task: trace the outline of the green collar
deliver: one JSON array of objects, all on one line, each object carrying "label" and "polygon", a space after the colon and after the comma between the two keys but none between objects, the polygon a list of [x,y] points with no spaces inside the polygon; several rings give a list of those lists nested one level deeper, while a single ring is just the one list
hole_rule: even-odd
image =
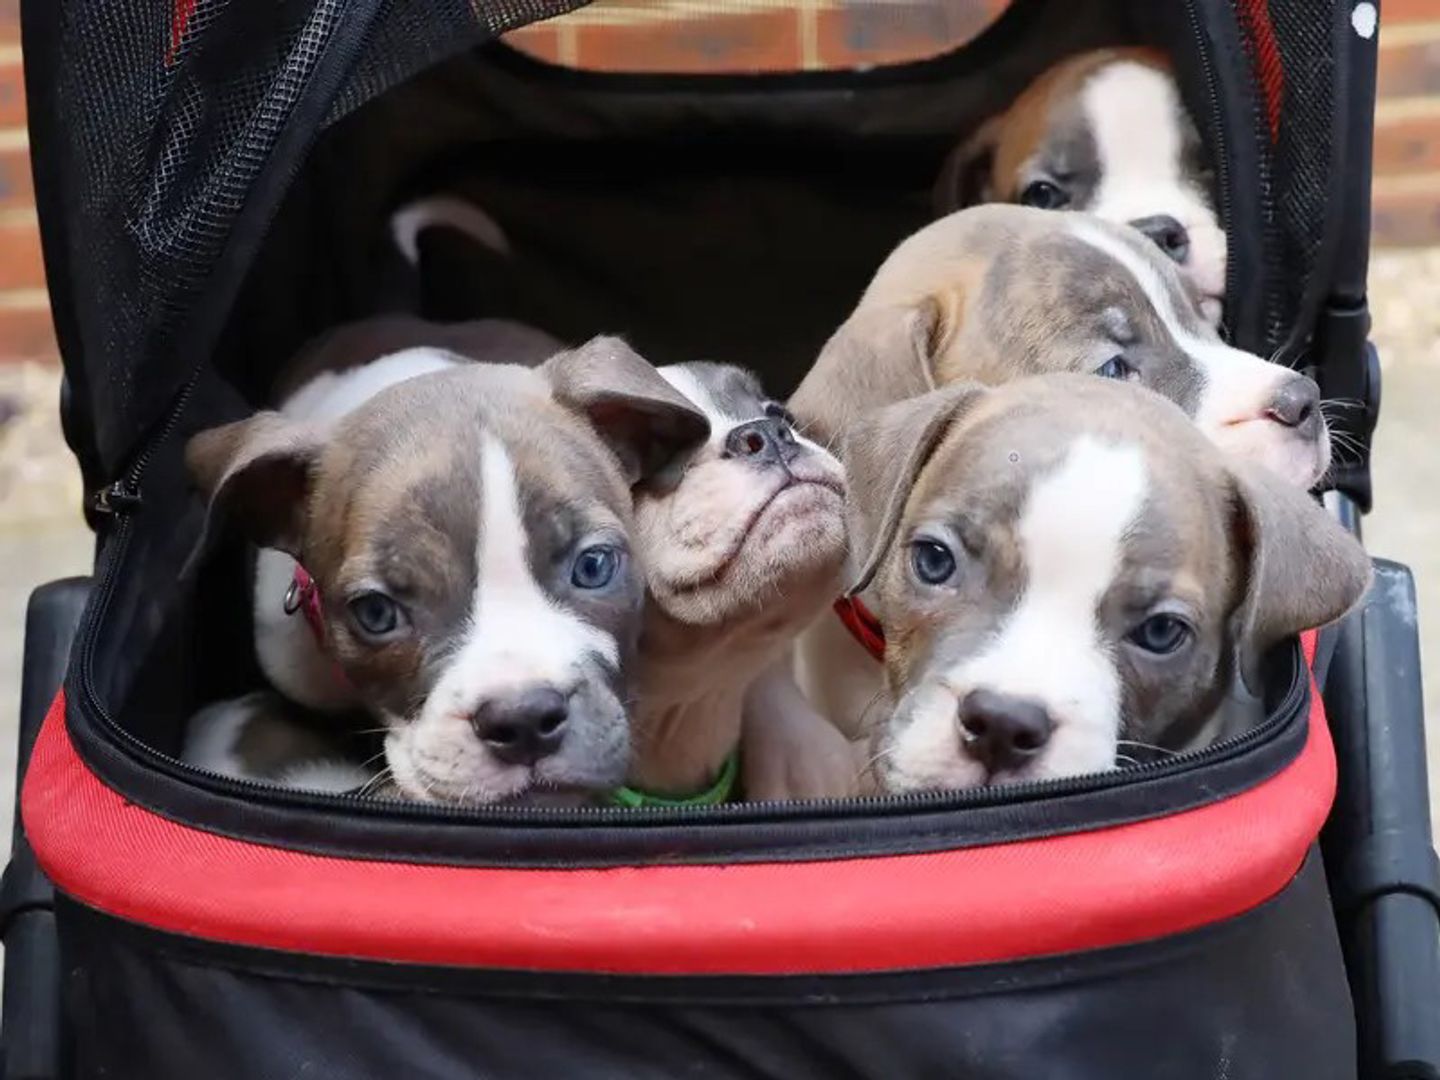
[{"label": "green collar", "polygon": [[733,794],[738,774],[739,757],[737,752],[732,752],[725,760],[717,778],[707,789],[692,795],[681,797],[670,797],[652,794],[628,786],[619,788],[610,793],[609,800],[613,805],[629,808],[680,808],[714,806],[727,802]]}]

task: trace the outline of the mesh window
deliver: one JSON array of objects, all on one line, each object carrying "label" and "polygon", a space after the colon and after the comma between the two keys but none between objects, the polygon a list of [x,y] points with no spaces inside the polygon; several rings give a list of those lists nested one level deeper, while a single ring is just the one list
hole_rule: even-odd
[{"label": "mesh window", "polygon": [[505,41],[535,59],[575,69],[610,73],[741,74],[853,70],[928,60],[970,43],[1009,6],[1008,0],[598,0],[582,10],[512,32]]}]

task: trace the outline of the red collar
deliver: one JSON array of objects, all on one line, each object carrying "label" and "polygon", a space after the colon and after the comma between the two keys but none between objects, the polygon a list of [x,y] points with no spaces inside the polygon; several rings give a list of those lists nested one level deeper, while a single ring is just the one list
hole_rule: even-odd
[{"label": "red collar", "polygon": [[832,607],[842,623],[859,644],[866,649],[875,660],[883,662],[885,650],[885,635],[879,620],[858,597],[850,596],[837,599]]}]

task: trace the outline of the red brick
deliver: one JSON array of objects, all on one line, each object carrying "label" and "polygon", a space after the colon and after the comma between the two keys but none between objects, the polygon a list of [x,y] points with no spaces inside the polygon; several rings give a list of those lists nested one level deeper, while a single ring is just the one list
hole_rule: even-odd
[{"label": "red brick", "polygon": [[28,152],[21,149],[0,150],[0,211],[31,207],[34,203],[33,181]]},{"label": "red brick", "polygon": [[0,65],[0,127],[24,126],[26,122],[25,95],[23,75],[23,68],[19,62]]},{"label": "red brick", "polygon": [[1405,22],[1428,21],[1440,19],[1440,3],[1435,0],[1384,0],[1380,3],[1381,25]]},{"label": "red brick", "polygon": [[1378,176],[1425,172],[1440,172],[1440,108],[1433,115],[1382,121],[1376,126],[1374,149],[1374,172]]},{"label": "red brick", "polygon": [[1383,99],[1440,94],[1440,38],[1385,46],[1383,31],[1378,58],[1377,93]]},{"label": "red brick", "polygon": [[1375,192],[1372,207],[1372,241],[1376,246],[1419,247],[1440,244],[1440,179],[1431,190],[1411,189],[1387,191],[1380,187]]},{"label": "red brick", "polygon": [[818,51],[822,68],[848,69],[929,59],[972,42],[1009,4],[1004,0],[957,0],[945,5],[930,3],[870,3],[823,9],[818,12]]},{"label": "red brick", "polygon": [[798,16],[795,10],[769,10],[672,21],[646,20],[630,24],[603,25],[583,24],[576,26],[576,67],[592,71],[709,74],[795,70],[802,63]]},{"label": "red brick", "polygon": [[44,271],[39,235],[33,221],[0,223],[0,290],[23,289],[43,287],[45,283]]},{"label": "red brick", "polygon": [[527,26],[504,36],[506,44],[535,59],[552,64],[562,64],[560,42],[561,30],[551,22],[542,22]]},{"label": "red brick", "polygon": [[41,306],[9,308],[0,303],[0,362],[11,360],[58,360],[58,349],[55,341],[53,323],[48,307]]}]

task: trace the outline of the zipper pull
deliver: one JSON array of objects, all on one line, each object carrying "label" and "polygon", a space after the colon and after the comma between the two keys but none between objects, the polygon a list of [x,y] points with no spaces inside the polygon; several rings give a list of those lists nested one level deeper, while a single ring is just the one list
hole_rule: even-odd
[{"label": "zipper pull", "polygon": [[139,507],[142,501],[139,491],[132,489],[126,480],[120,480],[100,489],[93,493],[90,499],[90,509],[95,513],[105,515],[124,515]]}]

